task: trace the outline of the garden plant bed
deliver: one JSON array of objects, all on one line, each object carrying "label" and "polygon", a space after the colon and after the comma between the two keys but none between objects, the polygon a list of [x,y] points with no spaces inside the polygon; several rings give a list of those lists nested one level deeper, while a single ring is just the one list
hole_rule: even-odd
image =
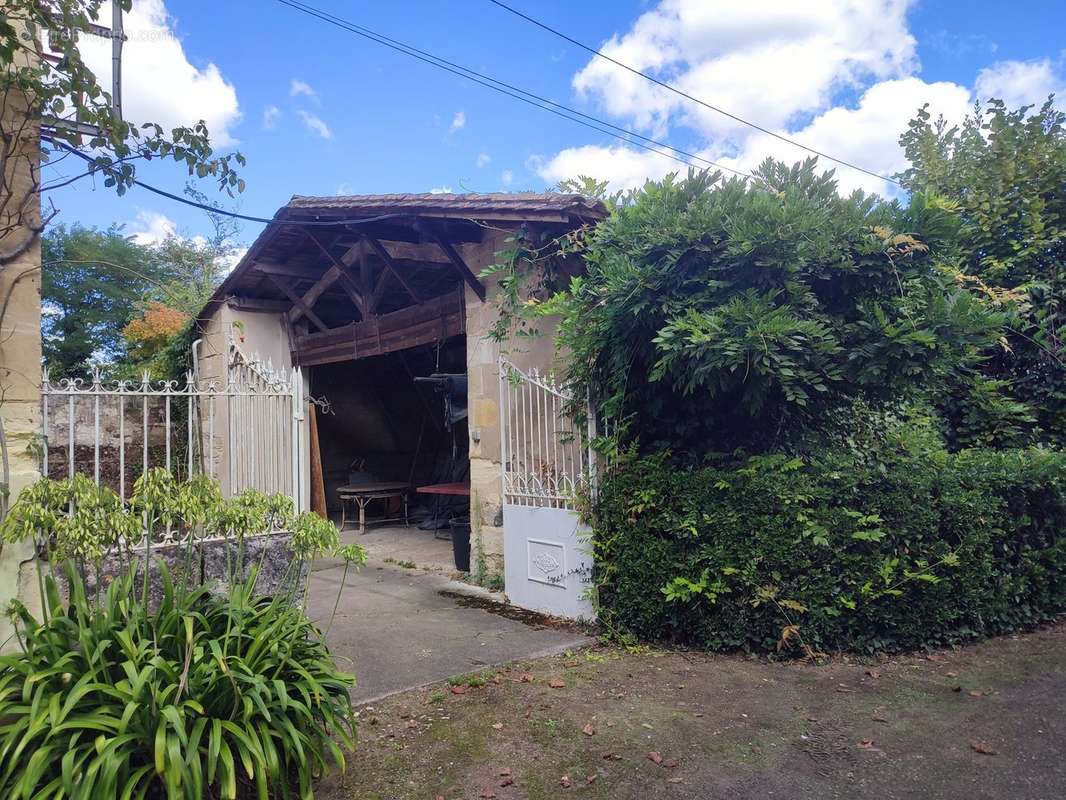
[{"label": "garden plant bed", "polygon": [[677,651],[628,652],[601,648],[522,663],[476,677],[399,694],[361,708],[360,741],[345,776],[328,778],[319,788],[323,800],[443,798],[447,800],[510,800],[573,796],[589,798],[765,798],[769,797],[984,798],[1050,798],[1066,796],[1066,765],[1060,755],[1066,728],[1066,622],[1031,633],[999,638],[963,648],[872,661],[839,659],[822,666]]}]

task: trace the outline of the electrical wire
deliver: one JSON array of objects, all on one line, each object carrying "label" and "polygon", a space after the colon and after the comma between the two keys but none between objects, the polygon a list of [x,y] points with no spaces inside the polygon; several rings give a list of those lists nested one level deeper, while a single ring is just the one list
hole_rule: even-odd
[{"label": "electrical wire", "polygon": [[651,138],[562,104],[402,42],[297,0],[277,0],[282,4],[344,30],[518,100],[627,143],[674,160],[687,166],[695,166],[694,161],[743,177],[755,180],[753,175],[722,164]]},{"label": "electrical wire", "polygon": [[833,162],[897,185],[901,185],[898,181],[853,163],[813,148],[752,122],[692,95],[647,73],[626,64],[526,14],[499,0],[487,0],[495,5],[568,42],[588,52],[651,82],[686,99],[751,128]]},{"label": "electrical wire", "polygon": [[[293,225],[302,227],[315,226],[332,226],[365,224],[389,219],[410,217],[408,213],[392,213],[370,217],[364,217],[345,219],[317,220],[296,220],[260,217],[238,213],[189,199],[156,187],[134,178],[132,183],[139,187],[168,199],[206,211],[210,213],[251,222],[273,225]],[[42,137],[94,165],[95,170],[103,167],[97,167],[94,159],[71,145],[59,139],[48,137]]]}]

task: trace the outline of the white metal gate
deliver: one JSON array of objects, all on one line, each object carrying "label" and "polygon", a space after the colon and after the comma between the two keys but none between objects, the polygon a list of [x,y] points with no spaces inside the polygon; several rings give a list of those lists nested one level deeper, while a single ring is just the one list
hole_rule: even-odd
[{"label": "white metal gate", "polygon": [[54,478],[86,474],[114,489],[124,500],[131,494],[135,479],[151,467],[164,467],[181,477],[204,473],[219,480],[227,497],[248,488],[289,495],[302,511],[305,481],[304,385],[301,370],[275,370],[253,358],[249,360],[234,348],[230,352],[226,381],[198,380],[189,372],[183,387],[176,381],[151,381],[146,373],[141,381],[105,379],[96,371],[89,380],[66,378],[52,381],[46,368],[42,382],[42,473]]},{"label": "white metal gate", "polygon": [[595,458],[590,444],[595,436],[594,420],[590,410],[587,427],[577,425],[570,411],[574,400],[550,375],[542,375],[536,370],[525,372],[501,357],[499,371],[505,575],[505,587],[510,600],[517,605],[555,615],[577,618],[593,618],[594,610],[587,591],[591,586],[593,561],[588,544],[588,530],[581,525],[576,510],[576,496],[593,487]]}]

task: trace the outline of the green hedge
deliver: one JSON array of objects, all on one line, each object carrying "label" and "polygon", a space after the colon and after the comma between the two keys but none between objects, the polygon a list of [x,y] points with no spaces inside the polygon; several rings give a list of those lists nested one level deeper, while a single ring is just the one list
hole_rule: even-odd
[{"label": "green hedge", "polygon": [[821,652],[892,650],[947,643],[1017,629],[1048,620],[1066,608],[1066,455],[1036,450],[910,453],[904,448],[888,456],[822,454],[817,460],[762,455],[737,469],[687,470],[670,465],[665,457],[621,462],[603,483],[593,517],[601,616],[612,625],[650,640],[680,642],[718,650],[742,648],[762,653],[807,646]]}]

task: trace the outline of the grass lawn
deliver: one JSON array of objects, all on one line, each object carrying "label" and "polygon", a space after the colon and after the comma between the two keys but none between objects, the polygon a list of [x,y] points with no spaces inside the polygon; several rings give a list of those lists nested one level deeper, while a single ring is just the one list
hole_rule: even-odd
[{"label": "grass lawn", "polygon": [[672,651],[635,653],[603,648],[518,664],[478,676],[456,687],[446,683],[394,696],[361,709],[360,743],[345,776],[327,779],[319,789],[323,800],[461,800],[577,797],[586,798],[916,798],[1066,798],[1066,623],[1025,635],[1005,637],[960,649],[865,662],[840,660],[821,666]]}]

